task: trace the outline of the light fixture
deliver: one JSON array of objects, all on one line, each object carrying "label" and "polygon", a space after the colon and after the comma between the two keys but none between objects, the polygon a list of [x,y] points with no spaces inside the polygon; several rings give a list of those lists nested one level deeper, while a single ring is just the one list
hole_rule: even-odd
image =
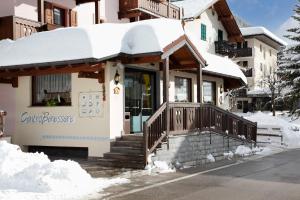
[{"label": "light fixture", "polygon": [[119,74],[117,69],[114,77],[115,86],[116,84],[117,86],[120,81],[120,74]]}]

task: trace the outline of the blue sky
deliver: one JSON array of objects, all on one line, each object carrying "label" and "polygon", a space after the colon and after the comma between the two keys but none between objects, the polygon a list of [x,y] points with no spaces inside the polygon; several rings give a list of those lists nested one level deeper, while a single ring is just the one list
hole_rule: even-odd
[{"label": "blue sky", "polygon": [[232,11],[237,15],[249,23],[254,26],[263,26],[267,28],[273,32],[277,33],[281,26],[288,21],[293,14],[293,10],[298,0],[227,0],[228,3]]}]

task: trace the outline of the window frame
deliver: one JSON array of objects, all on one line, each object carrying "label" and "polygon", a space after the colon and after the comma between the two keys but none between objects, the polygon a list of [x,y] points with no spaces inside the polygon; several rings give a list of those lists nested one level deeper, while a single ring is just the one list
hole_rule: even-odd
[{"label": "window frame", "polygon": [[201,23],[201,40],[203,41],[207,41],[207,26],[205,24]]},{"label": "window frame", "polygon": [[[70,103],[66,103],[62,105],[48,106],[47,105],[47,103],[38,103],[36,99],[36,94],[37,90],[36,85],[35,83],[36,79],[37,76],[32,76],[31,79],[31,107],[59,107],[65,106],[70,107],[72,106],[72,74],[66,73],[70,75],[70,83],[71,87],[69,92],[70,94],[70,98],[71,102]],[[39,75],[42,76],[44,75]],[[55,75],[54,73],[53,75]]]},{"label": "window frame", "polygon": [[[66,16],[67,18],[66,12],[67,10],[66,9],[56,5],[57,4],[53,5],[53,23],[54,25],[66,27],[67,25],[67,21]],[[55,10],[59,10],[61,15],[60,18],[60,19],[62,23],[60,24],[56,23],[55,20]]]},{"label": "window frame", "polygon": [[175,102],[179,102],[181,101],[176,101],[176,79],[182,79],[187,80],[188,84],[188,92],[187,97],[188,95],[188,101],[185,102],[192,102],[192,78],[190,78],[179,76],[175,76],[174,79],[174,88],[175,86],[174,96]]},{"label": "window frame", "polygon": [[[217,86],[216,82],[212,81],[208,81],[204,80],[203,83],[202,87],[203,93],[203,103],[210,103],[214,105],[217,105]],[[211,96],[213,102],[205,102],[204,97],[205,97],[205,93],[204,86],[205,83],[210,83],[212,86],[212,91],[211,89],[212,94],[212,98]]]}]

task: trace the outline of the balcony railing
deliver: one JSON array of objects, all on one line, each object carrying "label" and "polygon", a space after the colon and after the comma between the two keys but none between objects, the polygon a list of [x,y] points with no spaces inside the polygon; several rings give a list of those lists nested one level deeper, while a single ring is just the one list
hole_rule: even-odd
[{"label": "balcony railing", "polygon": [[231,44],[227,41],[216,41],[215,44],[215,51],[218,55],[219,54],[231,57],[248,57],[252,56],[252,48],[237,48],[236,45],[232,44]]},{"label": "balcony railing", "polygon": [[129,17],[131,12],[140,11],[152,15],[156,17],[162,17],[176,19],[180,19],[180,8],[172,4],[165,1],[159,2],[160,1],[148,0],[119,0],[120,18],[125,18]]},{"label": "balcony railing", "polygon": [[40,31],[41,24],[38,22],[14,16],[6,16],[8,17],[4,17],[0,18],[0,40],[8,38],[12,39],[16,39],[28,36],[32,34]]}]

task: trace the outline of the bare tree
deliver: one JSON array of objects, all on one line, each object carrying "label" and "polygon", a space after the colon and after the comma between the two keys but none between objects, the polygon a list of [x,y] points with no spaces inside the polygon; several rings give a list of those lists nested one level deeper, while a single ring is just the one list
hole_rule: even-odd
[{"label": "bare tree", "polygon": [[279,76],[278,76],[276,71],[273,72],[265,78],[261,80],[261,81],[263,85],[267,90],[263,91],[267,94],[270,95],[271,99],[271,107],[273,115],[274,117],[275,115],[276,108],[275,110],[276,97],[280,95],[282,88],[281,80]]}]

